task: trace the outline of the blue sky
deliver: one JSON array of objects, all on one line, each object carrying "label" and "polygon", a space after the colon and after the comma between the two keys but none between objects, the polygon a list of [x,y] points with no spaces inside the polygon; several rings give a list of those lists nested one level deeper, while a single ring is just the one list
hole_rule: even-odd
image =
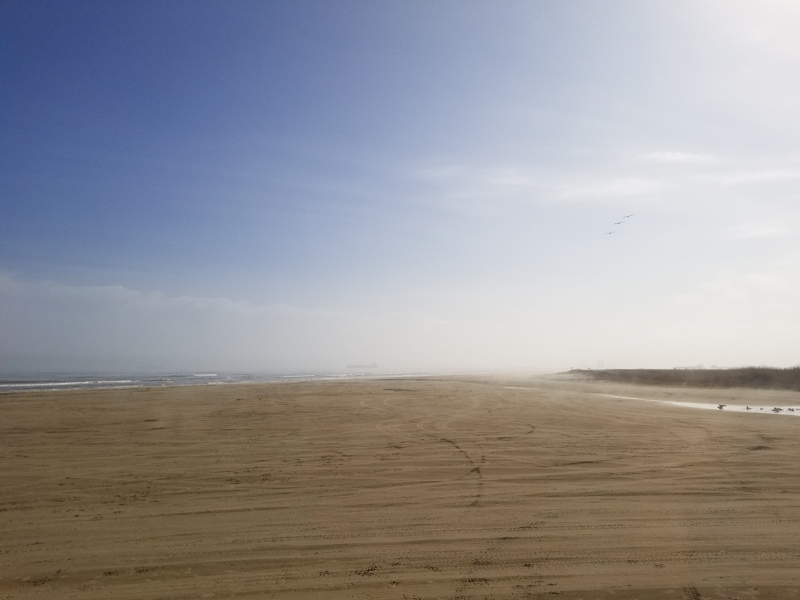
[{"label": "blue sky", "polygon": [[386,369],[630,367],[691,365],[798,364],[800,285],[800,7],[789,1],[366,2],[333,2],[64,2],[6,1],[0,5],[0,361],[0,370],[133,370],[137,369],[340,370],[348,363],[376,362]]}]

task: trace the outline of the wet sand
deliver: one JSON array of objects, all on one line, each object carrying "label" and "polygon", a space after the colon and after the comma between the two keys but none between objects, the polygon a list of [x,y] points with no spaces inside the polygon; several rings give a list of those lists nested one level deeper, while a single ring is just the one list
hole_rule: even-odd
[{"label": "wet sand", "polygon": [[67,598],[105,599],[252,598],[453,599],[560,598],[567,599],[792,599],[800,597],[800,420],[771,414],[704,410],[610,396],[765,407],[800,405],[799,393],[653,388],[547,378],[470,377],[0,394],[0,599]]}]

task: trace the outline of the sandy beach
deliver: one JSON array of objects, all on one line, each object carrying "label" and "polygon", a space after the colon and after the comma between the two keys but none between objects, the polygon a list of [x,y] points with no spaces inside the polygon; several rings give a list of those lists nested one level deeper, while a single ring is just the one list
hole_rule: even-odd
[{"label": "sandy beach", "polygon": [[[193,599],[198,598],[501,599],[511,598],[740,600],[800,598],[800,419],[769,413],[770,407],[800,405],[799,393],[641,387],[545,377],[500,376],[12,393],[0,394],[0,599]],[[630,398],[640,398],[764,407],[760,413],[702,410]]]}]

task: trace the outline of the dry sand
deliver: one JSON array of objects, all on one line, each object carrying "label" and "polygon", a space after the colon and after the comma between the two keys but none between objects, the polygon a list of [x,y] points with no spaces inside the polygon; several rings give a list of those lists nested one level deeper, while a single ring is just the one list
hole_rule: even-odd
[{"label": "dry sand", "polygon": [[352,598],[397,599],[431,598],[696,599],[800,598],[800,418],[698,410],[598,395],[606,394],[762,405],[798,404],[798,394],[736,390],[673,390],[551,379],[429,379],[2,394],[0,402],[0,599]]}]

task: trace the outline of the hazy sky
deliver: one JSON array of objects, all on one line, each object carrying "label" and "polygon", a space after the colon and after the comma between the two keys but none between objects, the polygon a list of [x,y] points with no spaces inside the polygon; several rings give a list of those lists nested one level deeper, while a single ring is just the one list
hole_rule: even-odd
[{"label": "hazy sky", "polygon": [[375,362],[387,369],[630,367],[800,365],[800,2],[772,0],[571,0],[153,1],[119,2],[4,0],[0,13],[0,370],[74,370],[346,370],[345,364]]}]

